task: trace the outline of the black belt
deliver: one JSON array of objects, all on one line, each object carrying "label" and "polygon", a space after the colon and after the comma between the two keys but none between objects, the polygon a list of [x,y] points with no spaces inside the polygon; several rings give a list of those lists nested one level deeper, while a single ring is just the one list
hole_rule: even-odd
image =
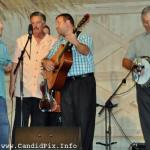
[{"label": "black belt", "polygon": [[85,74],[74,76],[67,77],[67,79],[71,80],[75,80],[87,77],[91,77],[95,75],[92,73],[88,73],[86,74]]}]

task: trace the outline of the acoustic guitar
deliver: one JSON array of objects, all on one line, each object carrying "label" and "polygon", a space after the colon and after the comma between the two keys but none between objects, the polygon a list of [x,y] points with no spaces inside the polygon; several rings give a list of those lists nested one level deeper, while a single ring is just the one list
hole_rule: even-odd
[{"label": "acoustic guitar", "polygon": [[[56,50],[58,51],[54,54],[50,60],[51,61],[55,64],[55,70],[51,71],[46,71],[46,76],[48,87],[48,89],[61,90],[63,88],[67,75],[68,72],[71,66],[73,61],[72,58],[72,53],[71,49],[73,45],[68,41],[64,46],[63,44]],[[86,14],[81,20],[78,24],[73,33],[77,35],[77,33],[82,26],[89,21],[89,14]]]}]

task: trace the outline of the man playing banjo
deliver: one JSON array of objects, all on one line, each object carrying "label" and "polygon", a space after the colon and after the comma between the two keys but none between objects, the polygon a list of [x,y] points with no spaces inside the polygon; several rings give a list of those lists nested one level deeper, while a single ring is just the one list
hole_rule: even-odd
[{"label": "man playing banjo", "polygon": [[122,66],[129,70],[132,70],[134,80],[138,83],[136,84],[137,100],[138,106],[140,119],[141,125],[142,130],[146,145],[146,150],[149,150],[150,144],[150,98],[150,6],[143,8],[141,15],[141,19],[146,32],[145,32],[141,34],[132,41],[124,58],[123,57]]}]

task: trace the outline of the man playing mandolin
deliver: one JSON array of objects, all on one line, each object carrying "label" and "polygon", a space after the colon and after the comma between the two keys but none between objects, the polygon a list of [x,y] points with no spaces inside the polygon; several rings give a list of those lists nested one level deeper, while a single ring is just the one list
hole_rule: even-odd
[{"label": "man playing mandolin", "polygon": [[[150,70],[149,66],[150,64],[147,62],[150,62],[149,58],[150,56],[150,6],[143,8],[141,15],[142,22],[146,32],[141,34],[132,41],[128,49],[127,53],[124,58],[122,64],[126,69],[131,70],[133,69],[133,74],[136,74],[137,72],[137,79],[134,80],[138,83],[136,84],[137,100],[138,105],[140,120],[142,129],[146,145],[146,150],[149,150],[150,148],[150,118],[149,120],[150,114],[150,83],[147,83],[149,82],[150,82]],[[148,80],[147,82],[142,82],[146,80],[144,80],[144,75]],[[144,65],[145,63],[145,67]],[[147,76],[146,74],[147,72]]]},{"label": "man playing mandolin", "polygon": [[[59,38],[49,53],[48,58],[43,60],[43,64],[47,72],[53,72],[53,73],[57,72],[60,62],[59,62],[61,55],[63,59],[62,53],[66,51],[71,53],[73,61],[71,67],[68,71],[66,80],[61,92],[62,96],[61,106],[62,112],[62,118],[63,126],[74,126],[81,127],[81,134],[82,146],[83,150],[92,150],[93,145],[92,147],[94,132],[95,124],[96,102],[96,86],[94,74],[93,47],[93,42],[92,37],[86,34],[81,33],[77,36],[74,32],[78,30],[74,26],[74,21],[71,15],[66,13],[56,16],[56,29],[59,35]],[[58,58],[54,57],[57,52],[61,46],[63,49],[61,53],[57,54]],[[77,27],[78,27],[86,20],[88,16],[86,16]],[[66,44],[63,46],[60,44]],[[70,64],[71,59],[69,59]],[[69,45],[72,44],[72,46]],[[64,77],[61,78],[64,79]]]}]

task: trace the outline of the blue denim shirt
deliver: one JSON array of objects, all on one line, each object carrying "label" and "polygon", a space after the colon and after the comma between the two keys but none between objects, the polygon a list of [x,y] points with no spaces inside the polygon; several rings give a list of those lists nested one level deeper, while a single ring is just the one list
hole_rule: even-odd
[{"label": "blue denim shirt", "polygon": [[8,50],[5,44],[0,40],[0,97],[6,98],[6,94],[5,83],[5,78],[4,67],[9,64],[11,63],[10,54],[9,56]]}]

